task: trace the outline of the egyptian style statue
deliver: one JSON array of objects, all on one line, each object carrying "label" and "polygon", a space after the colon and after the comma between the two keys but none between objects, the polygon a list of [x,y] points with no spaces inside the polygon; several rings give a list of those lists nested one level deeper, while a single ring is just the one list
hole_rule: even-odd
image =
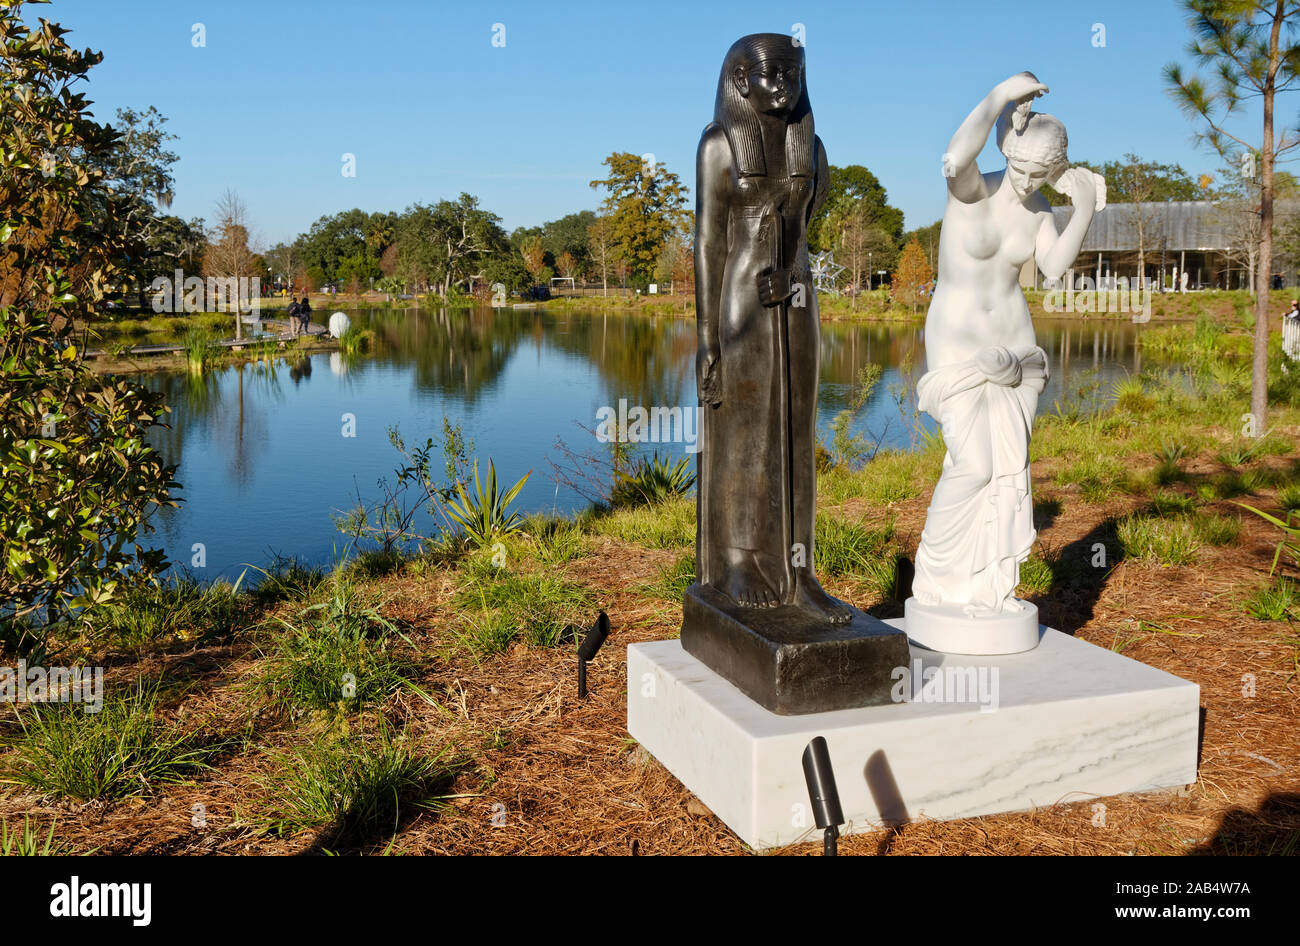
[{"label": "egyptian style statue", "polygon": [[[1105,203],[1104,180],[1087,169],[1068,167],[1066,129],[1055,117],[1031,111],[1030,104],[1048,88],[1026,71],[999,83],[967,117],[952,138],[942,162],[949,193],[941,230],[937,285],[925,322],[927,372],[918,383],[918,407],[939,421],[947,450],[916,556],[913,596],[906,604],[906,629],[911,640],[940,651],[969,654],[1018,652],[1037,646],[1037,608],[1014,597],[1020,567],[1035,540],[1029,470],[1029,441],[1038,399],[1048,379],[1047,355],[1038,345],[1019,277],[1022,266],[1031,258],[1046,277],[1059,279],[1076,258],[1093,216]],[[1070,198],[1074,209],[1066,228],[1058,235],[1050,206],[1038,190],[1045,182]],[[982,175],[975,161],[996,124],[997,144],[1006,158],[1006,169]]]},{"label": "egyptian style statue", "polygon": [[697,583],[684,595],[683,647],[775,712],[808,712],[887,701],[890,667],[907,662],[906,637],[827,594],[814,576],[815,436],[821,329],[807,246],[807,226],[828,192],[828,157],[815,131],[805,80],[805,49],[787,34],[758,34],[741,37],[726,53],[718,83],[713,121],[704,130],[698,150],[695,254],[698,333],[697,380],[701,410],[697,513]]},{"label": "egyptian style statue", "polygon": [[746,608],[795,604],[832,623],[848,622],[848,611],[823,591],[813,573],[816,412],[820,346],[818,307],[811,277],[806,235],[808,223],[827,191],[828,166],[824,148],[816,136],[804,80],[804,48],[784,34],[756,34],[737,40],[726,56],[718,84],[714,120],[704,131],[698,152],[697,179],[696,287],[699,344],[697,383],[704,409],[703,448],[699,456],[698,577]]}]

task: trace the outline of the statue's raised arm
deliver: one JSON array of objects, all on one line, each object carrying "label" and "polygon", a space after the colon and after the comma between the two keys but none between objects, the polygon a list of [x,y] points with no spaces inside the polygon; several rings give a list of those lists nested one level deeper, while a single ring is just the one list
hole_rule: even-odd
[{"label": "statue's raised arm", "polygon": [[966,118],[954,134],[943,157],[943,170],[950,191],[957,199],[970,202],[982,199],[988,195],[976,161],[995,125],[1010,112],[1023,109],[1027,113],[1029,103],[1037,96],[1047,92],[1048,88],[1031,73],[1026,71],[1010,77],[994,87]]}]

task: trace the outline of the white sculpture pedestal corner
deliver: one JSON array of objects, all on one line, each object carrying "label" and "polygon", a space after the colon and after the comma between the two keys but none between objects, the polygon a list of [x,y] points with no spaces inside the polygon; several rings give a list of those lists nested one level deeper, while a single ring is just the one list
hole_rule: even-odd
[{"label": "white sculpture pedestal corner", "polygon": [[983,615],[968,615],[959,605],[925,605],[913,596],[906,600],[903,627],[910,641],[929,650],[945,654],[982,656],[1016,654],[1031,650],[1038,646],[1040,637],[1037,606],[1029,602],[1016,599],[1023,607],[1022,611]]},{"label": "white sculpture pedestal corner", "polygon": [[671,640],[628,646],[628,732],[752,848],[760,850],[822,837],[814,825],[801,760],[804,749],[814,736],[826,737],[845,819],[844,834],[862,832],[921,819],[955,819],[1181,786],[1196,781],[1200,711],[1198,685],[1045,627],[1038,646],[1020,654],[977,657],[948,655],[913,647],[910,667],[901,669],[897,704],[798,716],[780,716],[764,709]]}]

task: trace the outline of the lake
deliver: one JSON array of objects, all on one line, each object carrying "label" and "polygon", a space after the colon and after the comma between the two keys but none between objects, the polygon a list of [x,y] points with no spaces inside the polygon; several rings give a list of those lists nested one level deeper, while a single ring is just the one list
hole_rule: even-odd
[{"label": "lake", "polygon": [[[349,541],[334,525],[333,515],[381,495],[376,482],[400,463],[386,431],[395,426],[409,445],[441,440],[444,416],[461,425],[484,469],[490,456],[505,485],[533,471],[514,508],[524,511],[570,513],[589,503],[580,493],[557,482],[551,462],[564,463],[558,438],[575,454],[609,455],[594,435],[602,407],[617,415],[620,406],[694,409],[695,320],[576,310],[347,310],[354,323],[373,330],[376,342],[369,354],[346,360],[336,352],[218,368],[198,378],[182,373],[144,375],[144,384],[168,395],[171,429],[154,432],[153,441],[169,462],[178,463],[182,506],[158,511],[149,545],[163,544],[173,564],[190,565],[196,542],[204,546],[205,567],[193,570],[200,579],[237,578],[247,565],[266,566],[276,553],[319,565],[343,556]],[[829,443],[831,420],[848,405],[859,370],[870,362],[881,366],[883,377],[853,428],[888,447],[907,447],[915,442],[914,389],[925,363],[921,325],[884,322],[824,322],[818,428]],[[1038,342],[1048,353],[1052,376],[1040,402],[1040,413],[1094,380],[1106,391],[1113,381],[1140,368],[1136,338],[1142,327],[1126,321],[1036,320]],[[682,456],[686,443],[648,443],[639,449]]]}]

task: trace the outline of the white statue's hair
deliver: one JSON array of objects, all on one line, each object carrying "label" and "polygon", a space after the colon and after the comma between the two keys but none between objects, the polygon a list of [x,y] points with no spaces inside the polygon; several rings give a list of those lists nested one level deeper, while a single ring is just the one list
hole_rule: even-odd
[{"label": "white statue's hair", "polygon": [[1000,117],[997,124],[997,143],[1004,156],[1010,159],[1033,161],[1054,172],[1062,170],[1068,166],[1067,150],[1068,140],[1065,125],[1053,116],[1045,113],[1029,112],[1021,127],[1017,128],[1013,110],[1007,109]]}]

